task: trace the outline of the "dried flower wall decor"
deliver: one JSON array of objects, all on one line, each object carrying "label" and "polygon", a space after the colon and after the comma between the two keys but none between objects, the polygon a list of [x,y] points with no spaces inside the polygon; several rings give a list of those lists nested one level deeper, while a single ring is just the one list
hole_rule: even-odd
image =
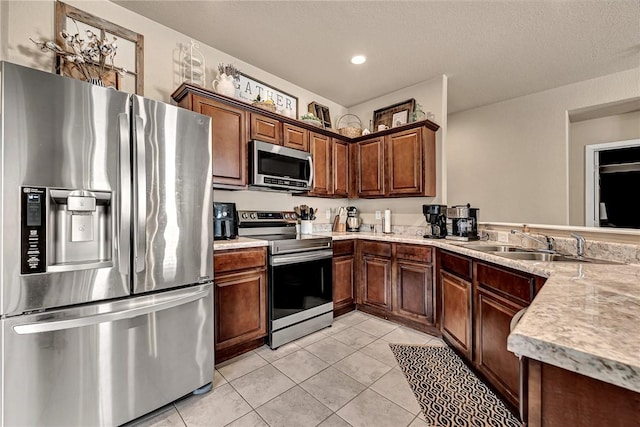
[{"label": "dried flower wall decor", "polygon": [[109,41],[107,37],[100,39],[92,30],[86,30],[85,38],[82,38],[79,33],[71,34],[65,31],[60,32],[60,36],[65,42],[64,48],[52,41],[40,42],[29,39],[34,43],[43,51],[49,51],[59,56],[67,62],[83,76],[85,80],[90,81],[103,80],[109,71],[115,71],[122,75],[126,74],[127,70],[121,67],[114,66],[114,59],[117,50],[116,37]]},{"label": "dried flower wall decor", "polygon": [[[144,95],[144,36],[100,17],[96,16],[57,0],[55,4],[55,40],[51,42],[67,53],[63,54],[56,53],[55,69],[56,73],[83,80],[99,75],[107,86],[113,86],[124,91]],[[73,43],[82,38],[87,45],[93,41],[100,52],[90,48],[90,60],[80,55],[85,65],[80,65],[77,61],[79,56],[69,43]],[[112,43],[117,43],[117,57],[115,49],[109,52]],[[70,62],[65,57],[70,54],[76,62]],[[94,40],[86,30],[90,30],[95,36]],[[51,45],[47,50],[54,51],[55,46]]]}]

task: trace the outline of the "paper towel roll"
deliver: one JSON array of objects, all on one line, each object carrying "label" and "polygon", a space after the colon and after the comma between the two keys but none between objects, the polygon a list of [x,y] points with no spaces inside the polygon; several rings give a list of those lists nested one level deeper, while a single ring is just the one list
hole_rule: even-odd
[{"label": "paper towel roll", "polygon": [[384,216],[384,228],[383,232],[386,233],[391,233],[391,213],[390,209],[385,209]]}]

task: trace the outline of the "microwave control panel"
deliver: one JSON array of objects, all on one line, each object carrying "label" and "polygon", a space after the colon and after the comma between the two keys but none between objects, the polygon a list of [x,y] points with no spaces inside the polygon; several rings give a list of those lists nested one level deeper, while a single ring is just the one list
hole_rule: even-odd
[{"label": "microwave control panel", "polygon": [[42,273],[46,271],[46,243],[45,239],[46,233],[46,189],[35,187],[22,187],[20,192],[21,200],[21,274],[27,274]]}]

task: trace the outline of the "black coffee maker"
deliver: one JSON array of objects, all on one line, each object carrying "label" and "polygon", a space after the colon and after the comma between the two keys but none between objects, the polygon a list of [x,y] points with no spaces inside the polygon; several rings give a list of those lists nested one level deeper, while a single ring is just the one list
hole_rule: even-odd
[{"label": "black coffee maker", "polygon": [[238,232],[238,216],[235,203],[225,202],[214,202],[214,210],[213,214],[214,218],[214,240],[218,240],[233,239],[237,238]]},{"label": "black coffee maker", "polygon": [[446,217],[447,205],[423,205],[423,213],[430,228],[427,229],[427,234],[424,235],[424,238],[431,238],[438,239],[445,238],[447,233],[446,224]]}]

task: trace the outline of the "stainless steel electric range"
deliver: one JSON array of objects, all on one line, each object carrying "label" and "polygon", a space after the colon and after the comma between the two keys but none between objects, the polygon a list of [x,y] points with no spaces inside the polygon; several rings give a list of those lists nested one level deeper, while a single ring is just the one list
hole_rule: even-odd
[{"label": "stainless steel electric range", "polygon": [[269,346],[273,349],[311,333],[331,325],[333,320],[332,281],[332,237],[296,234],[296,212],[266,211],[239,211],[238,232],[239,236],[268,240],[268,254]]}]

